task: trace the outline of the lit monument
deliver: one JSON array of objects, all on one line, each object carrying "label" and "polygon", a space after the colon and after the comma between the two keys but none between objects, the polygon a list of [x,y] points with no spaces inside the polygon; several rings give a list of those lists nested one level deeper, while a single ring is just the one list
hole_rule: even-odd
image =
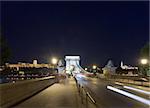
[{"label": "lit monument", "polygon": [[111,60],[109,60],[107,64],[107,66],[106,64],[104,68],[102,68],[104,74],[108,74],[107,73],[111,74],[115,74],[116,70],[117,67],[114,66]]},{"label": "lit monument", "polygon": [[80,65],[79,63],[80,59],[80,56],[65,56],[66,66],[66,73],[71,74],[80,73],[80,67],[79,69]]},{"label": "lit monument", "polygon": [[58,73],[64,73],[65,69],[64,64],[62,60],[59,60],[58,63],[57,67],[58,71]]}]

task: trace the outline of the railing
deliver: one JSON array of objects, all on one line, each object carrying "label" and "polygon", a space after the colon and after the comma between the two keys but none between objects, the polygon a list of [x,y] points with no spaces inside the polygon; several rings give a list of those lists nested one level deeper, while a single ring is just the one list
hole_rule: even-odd
[{"label": "railing", "polygon": [[54,76],[51,76],[49,77],[34,79],[19,81],[15,82],[17,83],[12,83],[0,84],[0,94],[1,92],[0,97],[1,95],[0,104],[0,108],[11,108],[16,105],[31,97],[32,96],[33,96],[43,90],[56,82]]},{"label": "railing", "polygon": [[115,81],[125,83],[136,85],[148,87],[150,86],[150,82],[149,81],[139,80],[143,77],[135,76],[125,76],[113,75],[107,78],[99,74],[97,74],[98,78],[102,79],[107,80]]},{"label": "railing", "polygon": [[88,108],[89,107],[90,108],[89,105],[90,103],[94,104],[92,106],[96,108],[97,108],[97,105],[95,100],[94,99],[86,89],[86,88],[79,83],[75,77],[75,79],[76,83],[79,94],[81,98],[81,103],[84,104],[84,99],[85,101],[85,107]]}]

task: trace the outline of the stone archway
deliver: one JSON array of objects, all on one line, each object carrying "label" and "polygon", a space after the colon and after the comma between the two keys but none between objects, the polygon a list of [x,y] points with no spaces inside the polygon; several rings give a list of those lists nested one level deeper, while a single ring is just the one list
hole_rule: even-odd
[{"label": "stone archway", "polygon": [[81,56],[65,56],[66,66],[66,73],[69,74],[73,74],[80,73],[80,68],[79,67],[80,63],[79,65],[80,57]]}]

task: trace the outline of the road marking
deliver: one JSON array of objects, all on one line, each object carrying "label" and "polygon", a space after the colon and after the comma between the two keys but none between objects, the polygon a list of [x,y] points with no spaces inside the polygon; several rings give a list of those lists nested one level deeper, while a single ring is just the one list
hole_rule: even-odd
[{"label": "road marking", "polygon": [[128,89],[132,90],[146,94],[150,95],[150,92],[139,89],[128,86],[124,86],[122,87]]},{"label": "road marking", "polygon": [[148,105],[150,105],[150,101],[141,97],[135,95],[124,91],[113,87],[111,86],[107,86],[107,89],[117,92],[131,98],[138,101]]},{"label": "road marking", "polygon": [[86,92],[86,93],[92,101],[93,103],[97,103],[96,102],[89,93],[90,92]]}]

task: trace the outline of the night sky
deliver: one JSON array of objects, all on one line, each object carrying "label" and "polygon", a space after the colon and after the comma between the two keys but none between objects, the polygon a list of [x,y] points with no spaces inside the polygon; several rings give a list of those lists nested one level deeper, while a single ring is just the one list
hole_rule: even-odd
[{"label": "night sky", "polygon": [[49,63],[52,56],[62,58],[66,55],[81,55],[81,63],[83,66],[88,65],[96,64],[100,66],[104,66],[109,59],[112,59],[115,65],[119,64],[122,59],[126,64],[137,65],[138,62],[139,52],[142,46],[148,42],[149,34],[149,2],[128,2],[130,1],[122,2],[104,2],[100,1],[94,2],[51,2],[53,1],[45,2],[20,2],[1,2],[1,12],[1,16],[2,34],[5,36],[12,51],[12,56],[11,63],[17,63],[18,61],[27,62],[32,62],[33,59],[37,59],[41,63]]}]

